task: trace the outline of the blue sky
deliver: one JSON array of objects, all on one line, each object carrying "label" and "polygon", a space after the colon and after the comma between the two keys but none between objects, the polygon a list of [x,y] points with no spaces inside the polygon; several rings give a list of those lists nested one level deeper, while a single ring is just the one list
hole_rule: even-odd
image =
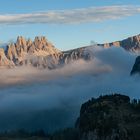
[{"label": "blue sky", "polygon": [[75,48],[91,44],[90,41],[94,41],[99,43],[115,41],[116,40],[120,40],[130,36],[135,35],[140,33],[140,0],[120,0],[116,1],[112,0],[5,0],[1,1],[0,8],[0,44],[8,41],[15,40],[18,35],[21,35],[27,38],[32,38],[32,39],[36,36],[40,36],[42,35],[47,37],[50,41],[54,43],[57,48],[64,50]]}]

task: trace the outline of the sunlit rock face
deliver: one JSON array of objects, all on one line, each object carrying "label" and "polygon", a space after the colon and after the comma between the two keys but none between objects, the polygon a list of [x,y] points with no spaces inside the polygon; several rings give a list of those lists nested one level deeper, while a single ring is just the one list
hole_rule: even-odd
[{"label": "sunlit rock face", "polygon": [[129,38],[124,40],[121,42],[121,46],[123,46],[126,50],[130,50],[136,52],[140,52],[140,35],[136,35],[138,36],[129,37]]},{"label": "sunlit rock face", "polygon": [[14,63],[11,61],[5,56],[4,49],[0,48],[0,66],[6,68],[4,67],[9,67],[9,68],[14,66]]},{"label": "sunlit rock face", "polygon": [[140,53],[140,35],[135,35],[137,36],[133,36],[128,38],[121,41],[117,41],[109,43],[102,44],[98,44],[104,47],[105,48],[109,48],[113,46],[118,47],[123,47],[125,50],[137,53]]},{"label": "sunlit rock face", "polygon": [[[38,66],[42,64],[42,65],[44,64],[45,66],[45,60],[44,62],[45,57],[56,54],[59,55],[61,52],[57,49],[49,42],[47,40],[45,37],[35,37],[34,41],[33,41],[29,39],[27,40],[21,36],[20,35],[17,39],[16,43],[10,44],[7,46],[6,53],[7,58],[17,65],[24,65],[22,64],[30,65],[30,64],[34,66]],[[40,62],[41,61],[43,62]]]},{"label": "sunlit rock face", "polygon": [[[5,56],[5,61],[6,61],[7,58],[7,62],[6,62],[2,61],[1,62],[0,66],[4,65],[2,64],[4,63],[10,67],[11,63],[16,66],[26,65],[30,65],[39,68],[45,68],[52,69],[63,66],[64,65],[80,59],[82,59],[86,61],[94,58],[94,56],[91,50],[89,49],[91,46],[79,48],[71,50],[65,51],[61,51],[54,47],[54,45],[47,40],[44,36],[38,37],[37,35],[33,41],[30,39],[25,39],[24,37],[20,36],[18,38],[17,36],[17,41],[14,43],[10,43],[7,47],[3,54],[4,58]],[[113,46],[118,47],[122,47],[126,50],[132,52],[139,53],[140,51],[140,35],[138,35],[136,36],[130,37],[124,40],[120,41],[116,41],[111,43],[99,44],[98,45],[102,46],[105,48],[109,48]],[[9,60],[10,63],[8,63]]]},{"label": "sunlit rock face", "polygon": [[[68,51],[63,52],[54,47],[54,45],[47,40],[44,36],[40,37],[37,36],[33,41],[30,39],[28,39],[28,40],[21,36],[20,35],[17,39],[16,43],[10,43],[7,47],[4,54],[4,50],[3,53],[3,54],[7,60],[8,61],[12,63],[16,66],[26,65],[30,65],[39,68],[45,68],[52,69],[63,66],[64,65],[80,59],[82,59],[86,61],[92,59],[93,57],[92,53],[85,48],[80,48]],[[1,66],[2,66],[2,62],[0,65]],[[9,63],[6,64],[9,65]]]}]

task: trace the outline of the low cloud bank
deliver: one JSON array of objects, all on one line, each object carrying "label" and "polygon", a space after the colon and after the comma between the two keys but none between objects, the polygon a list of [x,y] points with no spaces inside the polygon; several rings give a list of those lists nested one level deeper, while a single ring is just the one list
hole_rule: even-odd
[{"label": "low cloud bank", "polygon": [[[82,103],[86,101],[92,97],[96,97],[102,94],[107,94],[116,92],[128,95],[133,98],[140,98],[140,93],[139,95],[140,87],[139,85],[140,79],[138,76],[131,77],[130,72],[134,63],[136,56],[133,54],[131,54],[120,48],[113,47],[109,49],[105,49],[95,46],[97,47],[89,48],[92,50],[95,57],[92,61],[87,63],[82,60],[76,62],[66,66],[60,69],[50,71],[46,70],[39,70],[32,68],[28,67],[23,67],[12,69],[8,71],[4,70],[0,70],[1,75],[0,80],[0,116],[1,114],[0,123],[0,130],[7,129],[16,129],[18,128],[35,129],[43,128],[47,131],[54,131],[54,130],[70,126],[72,126],[78,116],[80,107]],[[8,87],[6,86],[7,84],[12,86]]]}]

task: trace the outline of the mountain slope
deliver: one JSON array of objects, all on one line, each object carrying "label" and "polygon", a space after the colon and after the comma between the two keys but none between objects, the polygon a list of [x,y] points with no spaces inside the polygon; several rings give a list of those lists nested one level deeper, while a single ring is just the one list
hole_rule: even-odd
[{"label": "mountain slope", "polygon": [[124,49],[128,51],[137,53],[140,52],[140,33],[139,35],[133,36],[128,38],[121,41],[117,41],[109,43],[101,44],[97,44],[103,46],[105,48],[109,48],[113,46],[119,47],[123,47]]},{"label": "mountain slope", "polygon": [[[30,65],[39,68],[44,68],[53,69],[59,67],[61,67],[66,64],[71,63],[74,61],[81,59],[86,60],[84,61],[90,60],[94,58],[93,52],[92,52],[90,47],[92,47],[93,46],[88,46],[71,50],[65,51],[61,51],[54,47],[54,45],[47,40],[44,36],[40,37],[36,37],[33,41],[30,39],[27,40],[21,36],[19,36],[16,41],[17,42],[8,44],[6,49],[5,52],[1,48],[0,67],[9,67],[25,65]],[[132,52],[140,52],[140,35],[135,35],[137,36],[130,37],[124,40],[120,41],[112,42],[113,43],[97,44],[98,45],[107,48],[114,46],[118,47],[122,47],[126,50]]]}]

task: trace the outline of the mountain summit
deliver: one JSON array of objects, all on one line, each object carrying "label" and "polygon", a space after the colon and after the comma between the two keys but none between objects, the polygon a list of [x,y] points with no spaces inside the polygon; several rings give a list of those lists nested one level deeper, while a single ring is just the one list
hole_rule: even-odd
[{"label": "mountain summit", "polygon": [[53,69],[55,68],[71,62],[75,60],[82,59],[87,60],[91,59],[90,51],[89,53],[86,49],[87,48],[80,48],[68,51],[63,52],[55,48],[53,44],[48,41],[44,36],[40,37],[36,36],[33,42],[31,39],[26,40],[24,37],[18,35],[16,43],[12,43],[8,44],[5,51],[1,47],[0,52],[0,68],[1,66],[5,67],[9,67],[25,65],[31,65],[35,67],[42,68],[46,68]]},{"label": "mountain summit", "polygon": [[[91,49],[92,46],[88,46],[71,50],[65,51],[61,51],[59,50],[43,36],[39,37],[37,35],[33,41],[30,39],[26,39],[22,36],[18,36],[16,41],[17,42],[8,44],[5,51],[1,47],[0,52],[0,67],[11,67],[25,65],[29,65],[40,68],[45,68],[52,69],[63,66],[65,64],[71,63],[72,62],[76,60],[82,59],[87,61],[93,59],[93,51],[92,53]],[[113,46],[117,47],[121,47],[128,51],[133,52],[135,53],[140,52],[140,35],[135,35],[137,36],[130,37],[121,41],[117,41],[110,43],[100,44],[96,44],[105,48],[109,48]]]},{"label": "mountain summit", "polygon": [[12,66],[10,67],[14,66],[14,63],[7,58],[6,56],[3,48],[0,48],[0,66],[3,67],[7,67]]},{"label": "mountain summit", "polygon": [[121,47],[128,51],[134,52],[135,53],[140,52],[140,34],[135,36],[129,37],[126,39],[119,41],[117,41],[109,43],[99,44],[99,45],[104,47],[105,48],[109,48],[113,46],[117,47]]}]

